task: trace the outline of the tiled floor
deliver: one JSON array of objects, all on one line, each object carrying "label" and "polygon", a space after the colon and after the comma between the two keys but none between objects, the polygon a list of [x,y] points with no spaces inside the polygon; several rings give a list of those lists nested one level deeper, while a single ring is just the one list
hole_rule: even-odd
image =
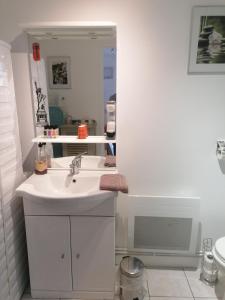
[{"label": "tiled floor", "polygon": [[[146,279],[145,284],[147,292],[144,300],[188,300],[192,299],[197,300],[206,300],[225,299],[225,278],[220,278],[218,282],[215,287],[208,286],[199,280],[200,270],[186,270],[164,269],[146,269],[145,275]],[[27,293],[23,296],[22,300],[32,300],[31,296]],[[119,300],[119,296],[115,295],[115,300]],[[118,294],[118,286],[115,293]]]}]

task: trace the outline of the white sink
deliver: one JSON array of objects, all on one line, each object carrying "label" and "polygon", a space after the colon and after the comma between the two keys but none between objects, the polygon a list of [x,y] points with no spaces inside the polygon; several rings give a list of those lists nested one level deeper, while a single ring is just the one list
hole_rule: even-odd
[{"label": "white sink", "polygon": [[[103,156],[88,156],[84,155],[83,157],[82,155],[81,165],[81,169],[83,170],[87,170],[106,171],[112,171],[117,169],[114,167],[108,167],[104,166],[105,161],[105,157]],[[72,161],[74,157],[75,156],[66,156],[68,157],[53,158],[52,161],[52,168],[68,168]]]},{"label": "white sink", "polygon": [[25,215],[66,215],[70,214],[75,215],[83,213],[86,215],[108,215],[109,210],[114,212],[114,200],[110,202],[109,199],[114,199],[118,193],[115,192],[99,190],[100,176],[105,172],[93,171],[82,171],[78,174],[73,176],[69,175],[69,171],[61,170],[48,170],[48,173],[44,175],[38,175],[34,174],[23,183],[16,190],[18,195],[23,197]]},{"label": "white sink", "polygon": [[23,183],[17,188],[17,194],[23,196],[24,194],[36,197],[50,199],[66,199],[73,198],[71,199],[88,197],[103,196],[109,192],[107,191],[103,191],[99,189],[100,177],[103,173],[101,172],[88,172],[82,171],[78,174],[73,176],[69,175],[69,171],[59,170],[48,170],[48,173],[44,175],[38,175],[34,174],[30,177]]}]

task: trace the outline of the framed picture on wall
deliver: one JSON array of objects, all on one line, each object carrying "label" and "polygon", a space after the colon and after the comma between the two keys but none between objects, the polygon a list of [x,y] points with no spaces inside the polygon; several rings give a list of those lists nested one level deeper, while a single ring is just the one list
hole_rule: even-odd
[{"label": "framed picture on wall", "polygon": [[70,57],[64,56],[51,56],[47,58],[48,66],[48,68],[49,88],[54,89],[66,89],[71,88],[71,64]]},{"label": "framed picture on wall", "polygon": [[193,7],[192,16],[192,25],[190,45],[189,65],[188,69],[189,73],[225,73],[225,6],[199,6]]}]

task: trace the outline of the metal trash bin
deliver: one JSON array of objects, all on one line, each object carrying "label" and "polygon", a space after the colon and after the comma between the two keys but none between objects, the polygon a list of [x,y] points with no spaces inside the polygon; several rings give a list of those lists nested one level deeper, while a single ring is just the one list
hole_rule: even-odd
[{"label": "metal trash bin", "polygon": [[146,293],[146,289],[144,287],[144,265],[142,261],[135,257],[127,256],[122,258],[122,260],[120,264],[120,299],[125,300],[143,300]]}]

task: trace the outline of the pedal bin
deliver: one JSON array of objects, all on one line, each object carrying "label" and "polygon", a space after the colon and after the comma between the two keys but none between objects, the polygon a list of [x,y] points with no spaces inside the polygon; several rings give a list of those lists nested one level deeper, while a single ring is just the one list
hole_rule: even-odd
[{"label": "pedal bin", "polygon": [[120,264],[120,299],[123,300],[143,300],[146,293],[146,290],[143,285],[144,283],[144,265],[142,261],[135,257],[127,256],[122,258],[122,260]]}]

